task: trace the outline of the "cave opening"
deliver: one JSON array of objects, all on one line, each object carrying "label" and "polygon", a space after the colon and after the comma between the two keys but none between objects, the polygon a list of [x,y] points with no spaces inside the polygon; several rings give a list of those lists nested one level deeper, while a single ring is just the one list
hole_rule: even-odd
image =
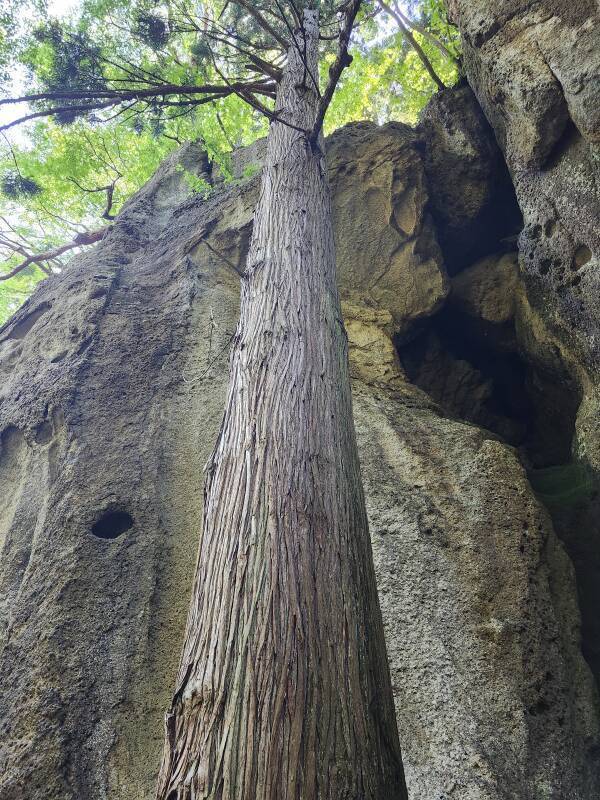
[{"label": "cave opening", "polygon": [[126,512],[117,510],[111,510],[103,513],[96,522],[92,525],[91,532],[94,537],[107,540],[113,540],[119,537],[132,527],[134,522],[132,516]]},{"label": "cave opening", "polygon": [[490,431],[517,450],[533,490],[550,514],[556,532],[567,550],[575,569],[581,616],[581,645],[583,654],[600,688],[600,498],[597,479],[584,464],[574,459],[572,450],[578,409],[582,400],[581,389],[557,356],[551,363],[534,362],[520,347],[513,319],[495,325],[464,312],[451,299],[435,316],[423,322],[411,340],[395,342],[406,377],[435,400],[447,416],[470,422]]},{"label": "cave opening", "polygon": [[504,441],[517,449],[526,468],[533,471],[570,463],[577,411],[582,400],[579,387],[564,368],[554,365],[552,369],[534,364],[521,353],[513,324],[493,325],[462,312],[449,303],[440,312],[429,320],[414,339],[398,346],[400,360],[409,380],[427,392],[442,408],[447,415],[471,422],[494,433]]}]

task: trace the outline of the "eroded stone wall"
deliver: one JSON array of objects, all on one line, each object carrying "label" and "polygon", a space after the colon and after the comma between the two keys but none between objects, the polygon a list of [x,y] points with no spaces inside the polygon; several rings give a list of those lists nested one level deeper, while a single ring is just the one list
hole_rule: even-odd
[{"label": "eroded stone wall", "polygon": [[[42,286],[0,333],[0,476],[6,491],[0,500],[2,622],[0,650],[0,799],[5,800],[150,800],[162,742],[162,716],[174,681],[194,565],[202,505],[202,469],[217,435],[227,379],[227,350],[236,325],[239,279],[249,239],[259,177],[236,184],[219,183],[198,147],[189,144],[164,164],[153,179],[127,205],[102,243]],[[598,744],[595,688],[579,648],[579,621],[572,570],[514,451],[490,432],[444,416],[442,409],[406,378],[394,344],[411,338],[445,304],[450,285],[431,212],[431,171],[423,157],[423,133],[400,126],[355,125],[336,134],[329,142],[340,282],[351,346],[355,413],[400,731],[411,799],[530,800],[595,797],[594,749]],[[208,200],[190,195],[176,166],[178,160],[216,185]],[[471,204],[465,230],[494,199],[493,190]],[[469,160],[481,149],[482,127],[460,157]],[[260,160],[260,145],[237,160]],[[490,249],[502,234],[494,228]],[[484,146],[497,163],[492,143]]]}]

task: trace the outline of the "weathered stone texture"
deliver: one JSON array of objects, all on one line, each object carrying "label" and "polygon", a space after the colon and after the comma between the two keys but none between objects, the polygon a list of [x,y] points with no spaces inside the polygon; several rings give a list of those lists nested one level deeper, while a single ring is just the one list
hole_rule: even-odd
[{"label": "weathered stone texture", "polygon": [[551,589],[548,549],[559,561],[554,565],[563,580],[572,581],[572,569],[553,532],[549,518],[536,501],[515,452],[478,428],[441,418],[427,409],[409,408],[390,393],[355,386],[354,405],[378,580],[410,798],[480,800],[596,797],[596,777],[587,762],[597,738],[591,676],[578,653],[577,617],[570,608],[564,621]]},{"label": "weathered stone texture", "polygon": [[429,189],[429,201],[447,268],[450,274],[455,274],[483,256],[500,248],[504,240],[516,235],[522,227],[522,221],[507,167],[487,121],[469,86],[461,83],[455,87],[439,92],[423,111],[417,130],[422,142],[423,157]]},{"label": "weathered stone texture", "polygon": [[[246,253],[258,181],[217,185],[208,200],[189,196],[173,156],[126,207],[100,246],[42,285],[0,334],[0,482],[9,489],[0,497],[0,598],[0,800],[150,800],[162,742],[162,716],[174,681],[194,565],[202,502],[202,470],[218,432],[227,378],[227,351],[237,318],[239,274]],[[337,134],[328,145],[337,220],[338,265],[355,380],[355,411],[380,591],[411,800],[595,799],[593,753],[598,744],[595,689],[578,647],[579,621],[571,568],[513,450],[474,426],[446,419],[431,398],[406,381],[393,344],[395,334],[409,337],[439,309],[450,287],[427,208],[428,190],[416,134],[403,126],[354,126]],[[105,513],[130,514],[132,526],[115,540],[94,537],[92,527]],[[461,289],[462,302],[488,310],[489,280],[485,275]],[[198,147],[188,144],[179,155],[186,167],[215,180]]]},{"label": "weathered stone texture", "polygon": [[417,320],[432,314],[441,306],[448,293],[449,285],[430,215],[427,210],[428,195],[423,165],[416,147],[416,136],[408,126],[393,123],[383,126],[375,138],[373,123],[359,123],[346,128],[329,139],[328,162],[337,230],[336,242],[339,282],[342,300],[355,305],[389,312],[388,332],[403,332]]},{"label": "weathered stone texture", "polygon": [[[517,312],[517,332],[521,348],[532,359],[552,370],[560,361],[580,396],[572,450],[573,465],[588,473],[592,493],[597,491],[600,480],[600,387],[600,337],[600,269],[600,8],[594,0],[512,0],[503,4],[484,0],[448,0],[448,7],[463,36],[466,75],[492,127],[509,164],[524,223],[518,242],[520,270],[524,283]],[[597,646],[599,607],[598,583],[600,526],[597,500],[591,499],[586,509],[554,510],[555,522],[573,559],[577,573],[584,626],[584,651],[596,675],[600,677],[600,650]]]},{"label": "weathered stone texture", "polygon": [[600,308],[598,304],[600,243],[600,198],[598,175],[600,132],[600,12],[594,0],[513,0],[501,4],[487,0],[449,0],[448,7],[462,34],[466,74],[504,152],[511,171],[525,224],[519,240],[521,264],[530,297],[563,340],[576,349],[588,368],[597,371],[599,363],[597,329],[600,322]]}]

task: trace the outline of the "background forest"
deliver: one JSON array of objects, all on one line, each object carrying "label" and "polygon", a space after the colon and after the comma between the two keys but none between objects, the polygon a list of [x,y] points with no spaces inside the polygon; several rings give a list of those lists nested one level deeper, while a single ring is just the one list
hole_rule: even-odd
[{"label": "background forest", "polygon": [[[195,0],[169,0],[159,3],[117,0],[28,0],[19,4],[6,0],[0,18],[0,63],[2,86],[0,96],[0,325],[21,305],[38,281],[62,268],[75,251],[98,240],[128,197],[147,181],[167,154],[186,140],[201,140],[210,159],[228,176],[228,152],[267,133],[268,120],[235,93],[208,102],[181,91],[159,94],[166,87],[186,87],[218,81],[223,69],[231,75],[238,67],[223,60],[207,44],[204,10],[228,4]],[[401,3],[365,2],[352,40],[353,65],[344,72],[325,121],[326,134],[352,120],[416,122],[421,109],[439,88],[457,82],[459,57],[457,32],[448,24],[441,0],[407,0]],[[96,103],[76,99],[81,91],[97,91],[107,96]],[[286,24],[276,2],[265,4],[276,25]],[[188,180],[190,193],[211,191],[190,173]],[[333,52],[322,60],[323,81]],[[242,54],[244,49],[243,29],[236,27]],[[155,93],[140,99],[139,90]],[[263,98],[268,107],[272,102],[268,95]]]}]

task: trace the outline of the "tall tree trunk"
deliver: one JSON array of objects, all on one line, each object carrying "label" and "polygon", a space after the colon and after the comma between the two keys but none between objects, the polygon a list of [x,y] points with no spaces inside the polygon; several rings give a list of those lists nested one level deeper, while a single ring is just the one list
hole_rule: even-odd
[{"label": "tall tree trunk", "polygon": [[318,103],[313,80],[318,74],[318,24],[316,12],[306,11],[303,32],[297,35],[303,54],[292,46],[276,103],[288,125],[277,122],[271,126],[248,263],[242,281],[241,314],[231,356],[229,394],[220,436],[207,470],[204,528],[177,689],[166,722],[166,739],[157,797],[163,800],[402,800],[406,795],[354,433],[345,336],[337,290],[330,200],[323,154],[312,150],[305,134],[291,126],[310,131]]}]

